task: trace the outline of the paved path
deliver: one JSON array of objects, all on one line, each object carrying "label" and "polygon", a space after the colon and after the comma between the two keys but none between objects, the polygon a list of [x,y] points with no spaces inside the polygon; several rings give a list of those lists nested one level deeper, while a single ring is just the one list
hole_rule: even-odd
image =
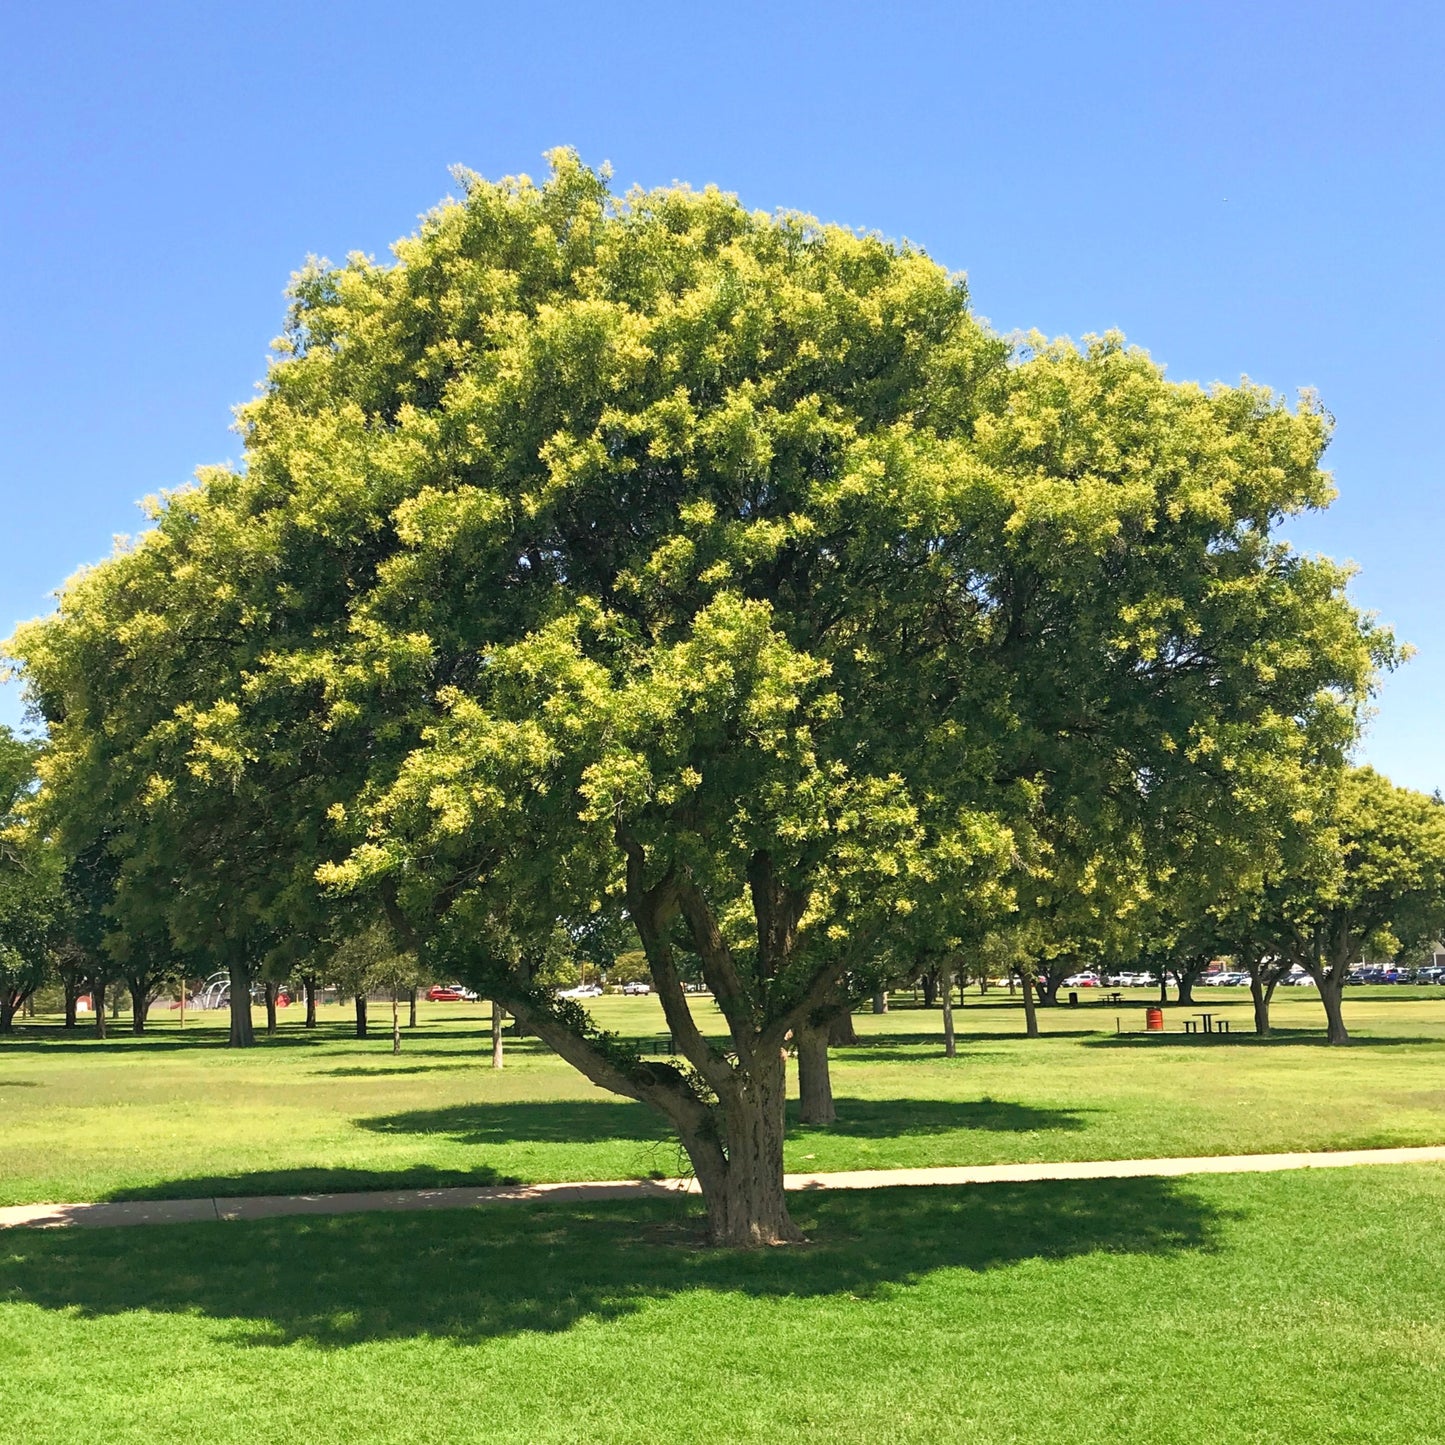
[{"label": "paved path", "polygon": [[[41,1204],[0,1208],[0,1227],[112,1226],[242,1220],[294,1215],[465,1208],[484,1204],[543,1200],[577,1202],[671,1196],[698,1191],[694,1180],[668,1179],[376,1191],[309,1195],[187,1199],[108,1203]],[[1259,1172],[1421,1162],[1445,1162],[1445,1145],[1342,1151],[881,1170],[786,1175],[788,1190],[864,1189],[890,1187],[1134,1177],[1171,1177],[1195,1174]]]}]

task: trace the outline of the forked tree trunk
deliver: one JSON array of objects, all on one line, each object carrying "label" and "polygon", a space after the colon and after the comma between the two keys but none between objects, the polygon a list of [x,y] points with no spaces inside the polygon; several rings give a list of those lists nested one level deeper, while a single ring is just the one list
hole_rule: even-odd
[{"label": "forked tree trunk", "polygon": [[133,984],[130,989],[132,1020],[132,1034],[137,1035],[143,1035],[145,1031],[149,1006],[149,990],[144,988],[137,989]]},{"label": "forked tree trunk", "polygon": [[20,1006],[22,1000],[13,994],[0,997],[0,1033],[11,1033],[13,1029],[13,1023],[15,1015]]},{"label": "forked tree trunk", "polygon": [[267,980],[264,984],[264,993],[266,1016],[266,1034],[275,1035],[277,1031],[277,1005],[278,985],[275,981]]},{"label": "forked tree trunk", "polygon": [[229,969],[229,1027],[228,1047],[249,1047],[255,1044],[255,1037],[250,994],[251,976],[249,967],[243,964],[234,964]]},{"label": "forked tree trunk", "polygon": [[851,1009],[846,1006],[833,1017],[828,1027],[828,1042],[831,1047],[843,1047],[857,1045],[859,1041]]},{"label": "forked tree trunk", "polygon": [[1026,1024],[1026,1036],[1032,1038],[1039,1038],[1039,1031],[1037,1015],[1033,995],[1033,981],[1029,973],[1025,972],[1020,975],[1021,988]]},{"label": "forked tree trunk", "polygon": [[354,996],[355,1014],[355,1037],[364,1038],[368,1036],[368,1016],[367,1012],[368,1000],[366,995],[360,993]]},{"label": "forked tree trunk", "polygon": [[1207,965],[1208,960],[1201,961],[1192,961],[1182,968],[1176,976],[1177,1000],[1180,1005],[1193,1005],[1196,1001],[1193,994],[1193,988]]},{"label": "forked tree trunk", "polygon": [[305,993],[305,1028],[315,1028],[317,1024],[317,985],[315,975],[309,974],[303,978],[303,985]]},{"label": "forked tree trunk", "polygon": [[1251,972],[1250,988],[1253,1007],[1254,1025],[1256,1034],[1263,1037],[1270,1035],[1270,1005],[1275,985],[1274,980],[1266,984],[1263,976]]},{"label": "forked tree trunk", "polygon": [[823,1126],[833,1124],[837,1118],[831,1086],[827,1025],[801,1025],[794,1035],[797,1055],[800,1108],[800,1121],[805,1124]]},{"label": "forked tree trunk", "polygon": [[953,980],[951,967],[945,963],[940,970],[940,989],[942,996],[944,1043],[945,1057],[956,1058],[956,1041],[953,1006]]},{"label": "forked tree trunk", "polygon": [[1340,972],[1334,977],[1327,975],[1316,979],[1319,995],[1327,1017],[1327,1043],[1334,1045],[1342,1045],[1350,1043],[1350,1037],[1343,1018],[1342,1007],[1342,998],[1344,974]]},{"label": "forked tree trunk", "polygon": [[501,1070],[504,1066],[504,1050],[503,1029],[504,1009],[493,999],[491,1011],[491,1065],[494,1070]]},{"label": "forked tree trunk", "polygon": [[801,1241],[802,1235],[790,1218],[783,1186],[783,1152],[786,1073],[781,1051],[775,1059],[756,1058],[747,1078],[739,1078],[736,1094],[725,1104],[725,1153],[712,1133],[683,1131],[682,1137],[702,1191],[713,1241],[721,1245],[746,1248]]}]

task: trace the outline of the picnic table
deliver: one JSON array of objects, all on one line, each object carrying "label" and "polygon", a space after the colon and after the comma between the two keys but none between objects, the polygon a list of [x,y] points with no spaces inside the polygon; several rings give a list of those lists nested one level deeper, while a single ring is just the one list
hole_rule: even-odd
[{"label": "picnic table", "polygon": [[1185,1019],[1185,1031],[1191,1033],[1195,1032],[1212,1033],[1226,1033],[1230,1031],[1228,1021],[1221,1018],[1213,1012],[1207,1011],[1200,1011],[1195,1014],[1192,1019]]}]

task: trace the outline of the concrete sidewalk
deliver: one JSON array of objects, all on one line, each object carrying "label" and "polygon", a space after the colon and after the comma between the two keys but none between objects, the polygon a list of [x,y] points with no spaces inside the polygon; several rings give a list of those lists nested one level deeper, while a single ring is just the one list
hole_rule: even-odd
[{"label": "concrete sidewalk", "polygon": [[[376,1191],[327,1194],[32,1205],[0,1208],[0,1227],[101,1227],[243,1220],[295,1215],[468,1208],[488,1204],[535,1201],[580,1202],[665,1197],[698,1192],[694,1180],[668,1179]],[[953,1186],[996,1183],[1258,1172],[1445,1161],[1445,1145],[1344,1151],[902,1169],[786,1175],[788,1190],[867,1189],[906,1186]]]}]

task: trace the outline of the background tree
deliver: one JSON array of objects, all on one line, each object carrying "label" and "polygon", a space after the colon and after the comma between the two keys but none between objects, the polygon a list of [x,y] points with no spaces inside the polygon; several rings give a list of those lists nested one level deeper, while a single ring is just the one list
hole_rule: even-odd
[{"label": "background tree", "polygon": [[1350,970],[1370,948],[1389,956],[1427,946],[1445,928],[1445,808],[1432,796],[1397,786],[1370,768],[1354,767],[1342,774],[1325,814],[1317,820],[1319,848],[1275,894],[1282,959],[1309,969],[1326,1014],[1328,1042],[1343,1045],[1349,1038],[1342,1011],[1342,995]]},{"label": "background tree", "polygon": [[16,736],[10,729],[0,725],[0,1033],[11,1032],[15,1016],[50,974],[61,909],[60,860],[54,848],[34,823],[27,810],[37,785],[38,744]]}]

